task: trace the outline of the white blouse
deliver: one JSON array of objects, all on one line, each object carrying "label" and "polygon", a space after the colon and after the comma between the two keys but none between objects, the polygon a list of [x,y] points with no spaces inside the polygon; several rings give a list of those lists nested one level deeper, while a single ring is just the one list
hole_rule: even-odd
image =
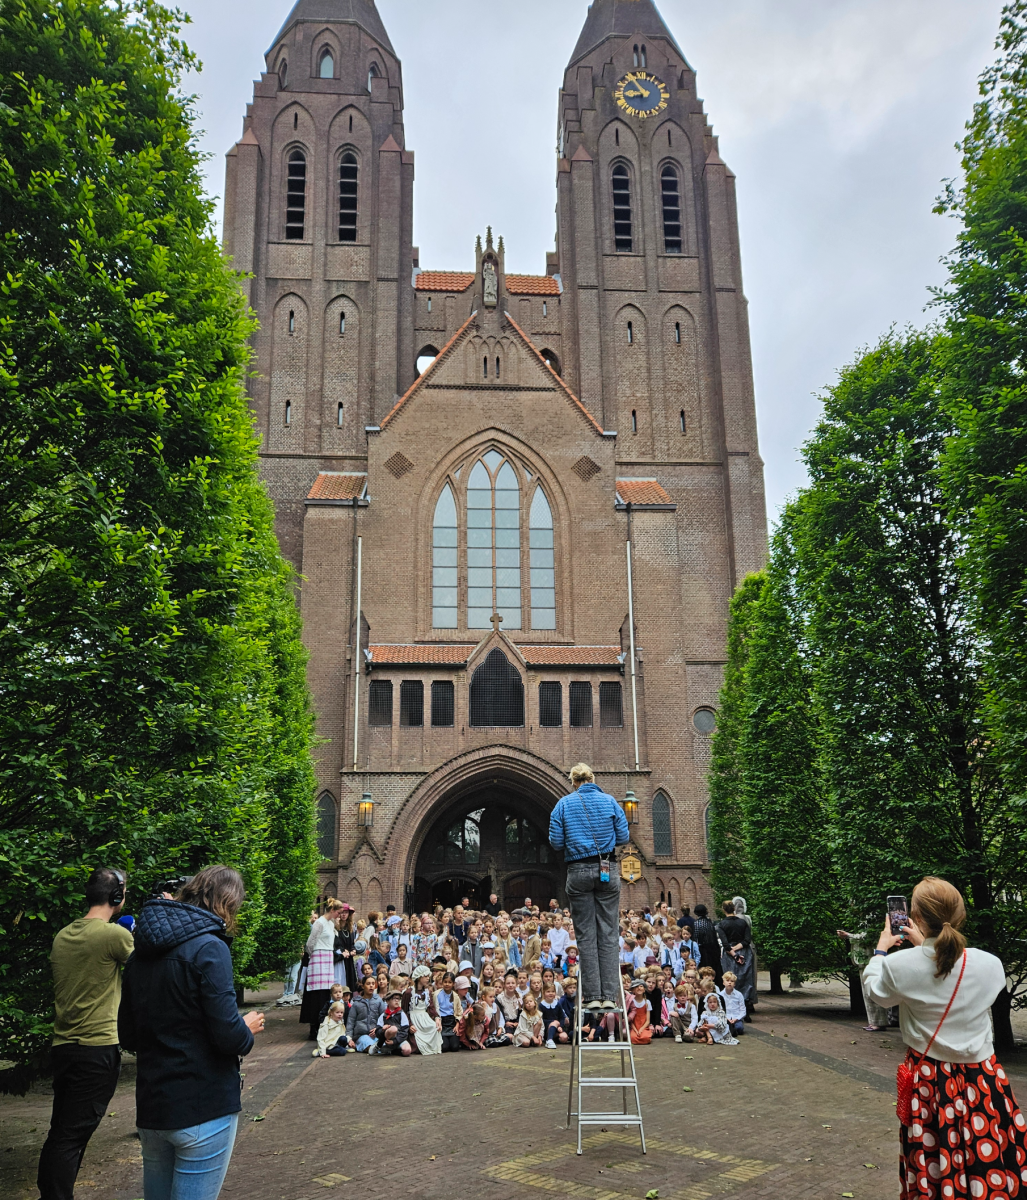
[{"label": "white blouse", "polygon": [[[864,979],[875,1002],[886,1008],[899,1004],[901,1032],[904,1042],[916,1052],[924,1052],[953,994],[961,967],[961,958],[947,977],[935,978],[934,938],[929,938],[920,946],[872,957],[864,972]],[[954,1002],[930,1050],[930,1057],[943,1062],[976,1063],[990,1058],[994,1052],[990,1007],[1007,983],[1002,962],[992,954],[969,947],[965,972]]]},{"label": "white blouse", "polygon": [[337,930],[335,922],[322,915],[313,925],[306,946],[307,953],[312,954],[318,950],[333,950]]}]

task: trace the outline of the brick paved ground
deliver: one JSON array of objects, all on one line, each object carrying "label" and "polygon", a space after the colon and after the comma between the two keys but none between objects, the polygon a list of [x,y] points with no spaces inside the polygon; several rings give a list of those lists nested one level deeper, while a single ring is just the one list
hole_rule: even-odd
[{"label": "brick paved ground", "polygon": [[[762,995],[758,1020],[738,1047],[710,1048],[658,1043],[636,1053],[650,1153],[642,1158],[634,1131],[612,1129],[586,1138],[586,1154],[577,1159],[572,1131],[565,1129],[569,1052],[501,1050],[428,1059],[386,1060],[354,1055],[329,1061],[312,1060],[294,1011],[269,1012],[269,1030],[246,1063],[244,1122],[223,1196],[228,1200],[306,1200],[339,1188],[338,1195],[402,1196],[404,1200],[438,1200],[462,1194],[505,1200],[567,1195],[587,1200],[640,1199],[655,1187],[661,1199],[814,1200],[851,1193],[856,1200],[892,1200],[897,1194],[893,1069],[902,1052],[898,1033],[867,1034],[847,1014],[846,996],[838,985],[818,985],[777,998]],[[132,1063],[86,1156],[77,1195],[102,1200],[135,1200],[142,1195],[139,1145],[133,1134]],[[34,1169],[49,1117],[49,1090],[42,1084],[28,1098],[0,1100],[0,1197],[21,1200],[35,1197]],[[1027,1101],[1027,1050],[1005,1057],[1018,1096]]]}]

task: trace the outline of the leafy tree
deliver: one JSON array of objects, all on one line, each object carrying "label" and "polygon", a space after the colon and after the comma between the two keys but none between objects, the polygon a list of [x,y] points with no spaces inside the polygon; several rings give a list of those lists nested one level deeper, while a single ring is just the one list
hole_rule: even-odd
[{"label": "leafy tree", "polygon": [[749,897],[749,880],[742,800],[742,768],[739,759],[739,741],[743,725],[746,694],[746,670],[754,608],[761,596],[766,582],[765,573],[750,574],[739,586],[730,603],[725,676],[719,699],[716,731],[713,738],[709,782],[708,852],[711,865],[711,881],[717,899],[724,900],[738,894]]},{"label": "leafy tree", "polygon": [[[953,421],[941,399],[940,364],[948,343],[936,334],[889,335],[842,372],[838,384],[826,393],[824,418],[804,451],[811,481],[801,498],[795,536],[798,586],[806,599],[814,695],[821,729],[820,757],[830,797],[833,849],[842,892],[856,914],[872,925],[882,922],[886,893],[907,891],[923,874],[942,874],[962,890],[972,911],[971,934],[978,944],[1002,957],[1018,989],[1027,977],[1022,920],[1023,853],[1019,834],[1020,810],[1002,784],[982,722],[983,690],[971,601],[960,567],[966,522],[943,488],[943,460]],[[1003,993],[994,1010],[999,1042],[1010,1042],[1009,993]]]},{"label": "leafy tree", "polygon": [[970,513],[966,564],[976,598],[975,617],[985,648],[991,732],[1011,787],[1022,797],[1027,791],[1027,377],[1027,310],[1023,301],[1027,288],[1027,1],[1015,0],[1003,8],[996,63],[981,76],[981,99],[975,106],[962,147],[963,187],[950,187],[938,209],[960,217],[964,225],[950,263],[950,282],[942,296],[949,317],[945,388],[955,426],[948,453],[949,487],[955,501]]},{"label": "leafy tree", "polygon": [[823,788],[818,761],[818,723],[812,699],[812,668],[804,644],[804,614],[795,587],[795,566],[791,540],[794,515],[789,509],[775,537],[764,585],[749,618],[746,684],[738,746],[743,818],[751,903],[760,954],[773,971],[813,972],[843,967],[843,952],[835,932],[840,899],[827,839]]},{"label": "leafy tree", "polygon": [[[150,0],[7,0],[0,13],[0,747],[0,1057],[36,1067],[47,1044],[52,998],[47,957],[53,933],[81,910],[81,884],[90,869],[103,863],[128,867],[133,909],[156,880],[223,859],[244,871],[250,896],[233,952],[239,978],[271,969],[299,935],[314,891],[312,732],[291,578],[274,542],[270,505],[256,479],[256,444],[242,384],[252,326],[210,226],[210,204],[203,199],[190,104],[177,90],[192,57],[179,40],[179,17]],[[26,1069],[5,1084],[24,1086]]]}]

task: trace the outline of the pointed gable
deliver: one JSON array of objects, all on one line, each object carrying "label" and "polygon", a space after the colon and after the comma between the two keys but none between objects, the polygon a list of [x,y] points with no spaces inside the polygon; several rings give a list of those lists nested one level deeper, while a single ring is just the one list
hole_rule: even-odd
[{"label": "pointed gable", "polygon": [[[540,390],[552,389],[561,393],[579,416],[586,421],[593,432],[601,437],[605,436],[602,427],[599,423],[560,377],[545,360],[538,349],[509,313],[504,313],[505,320],[523,347],[528,361],[537,370]],[[478,315],[475,310],[439,353],[428,368],[418,378],[382,421],[380,427],[382,433],[391,425],[405,407],[409,405],[419,391],[430,384],[444,384],[443,376],[446,365],[453,359],[458,346],[473,334],[472,328]],[[482,390],[489,391],[488,385],[483,383]]]},{"label": "pointed gable", "polygon": [[376,8],[374,0],[297,0],[273,44],[277,44],[298,21],[315,22],[319,24],[354,24],[360,27],[395,57],[395,53],[381,17]]},{"label": "pointed gable", "polygon": [[582,31],[570,60],[570,66],[574,64],[612,37],[629,37],[637,33],[651,39],[662,39],[684,60],[684,56],[652,0],[592,0]]}]

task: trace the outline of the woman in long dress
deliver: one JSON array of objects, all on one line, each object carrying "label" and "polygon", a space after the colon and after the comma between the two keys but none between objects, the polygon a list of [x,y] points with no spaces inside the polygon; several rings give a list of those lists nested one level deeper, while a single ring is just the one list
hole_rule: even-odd
[{"label": "woman in long dress", "polygon": [[355,939],[353,928],[353,919],[354,911],[350,905],[344,903],[341,910],[343,917],[334,943],[335,959],[334,969],[335,983],[342,984],[350,989],[351,993],[355,994],[357,985]]},{"label": "woman in long dress", "polygon": [[744,999],[746,1006],[746,1019],[751,1020],[752,1010],[758,1002],[756,986],[756,963],[750,925],[743,917],[736,915],[734,903],[729,901],[723,904],[724,917],[716,927],[723,949],[721,959],[721,972],[733,972],[736,976],[736,989]]},{"label": "woman in long dress", "polygon": [[[1006,984],[1006,970],[998,957],[967,945],[959,930],[967,918],[963,899],[955,887],[940,879],[927,876],[912,892],[910,921],[899,935],[892,935],[888,918],[864,975],[876,1002],[885,1008],[899,1004],[901,1035],[908,1048],[905,1066],[913,1074],[909,1124],[900,1124],[900,1193],[902,1200],[927,1200],[931,1197],[1005,1198],[1022,1194],[1027,1162],[1027,1119],[1018,1107],[1008,1076],[995,1057],[989,1009]],[[893,956],[888,952],[907,940],[913,947]]]},{"label": "woman in long dress", "polygon": [[442,1054],[441,1018],[438,1014],[431,985],[431,973],[428,967],[421,965],[414,968],[413,977],[414,988],[409,1001],[409,1018],[413,1028],[417,1051],[422,1055]]},{"label": "woman in long dress", "polygon": [[300,1023],[309,1025],[309,1040],[316,1040],[321,1010],[330,999],[330,990],[335,981],[334,970],[334,952],[335,938],[342,915],[343,903],[332,897],[326,902],[325,911],[313,925],[306,946],[310,959],[299,1019]]}]

